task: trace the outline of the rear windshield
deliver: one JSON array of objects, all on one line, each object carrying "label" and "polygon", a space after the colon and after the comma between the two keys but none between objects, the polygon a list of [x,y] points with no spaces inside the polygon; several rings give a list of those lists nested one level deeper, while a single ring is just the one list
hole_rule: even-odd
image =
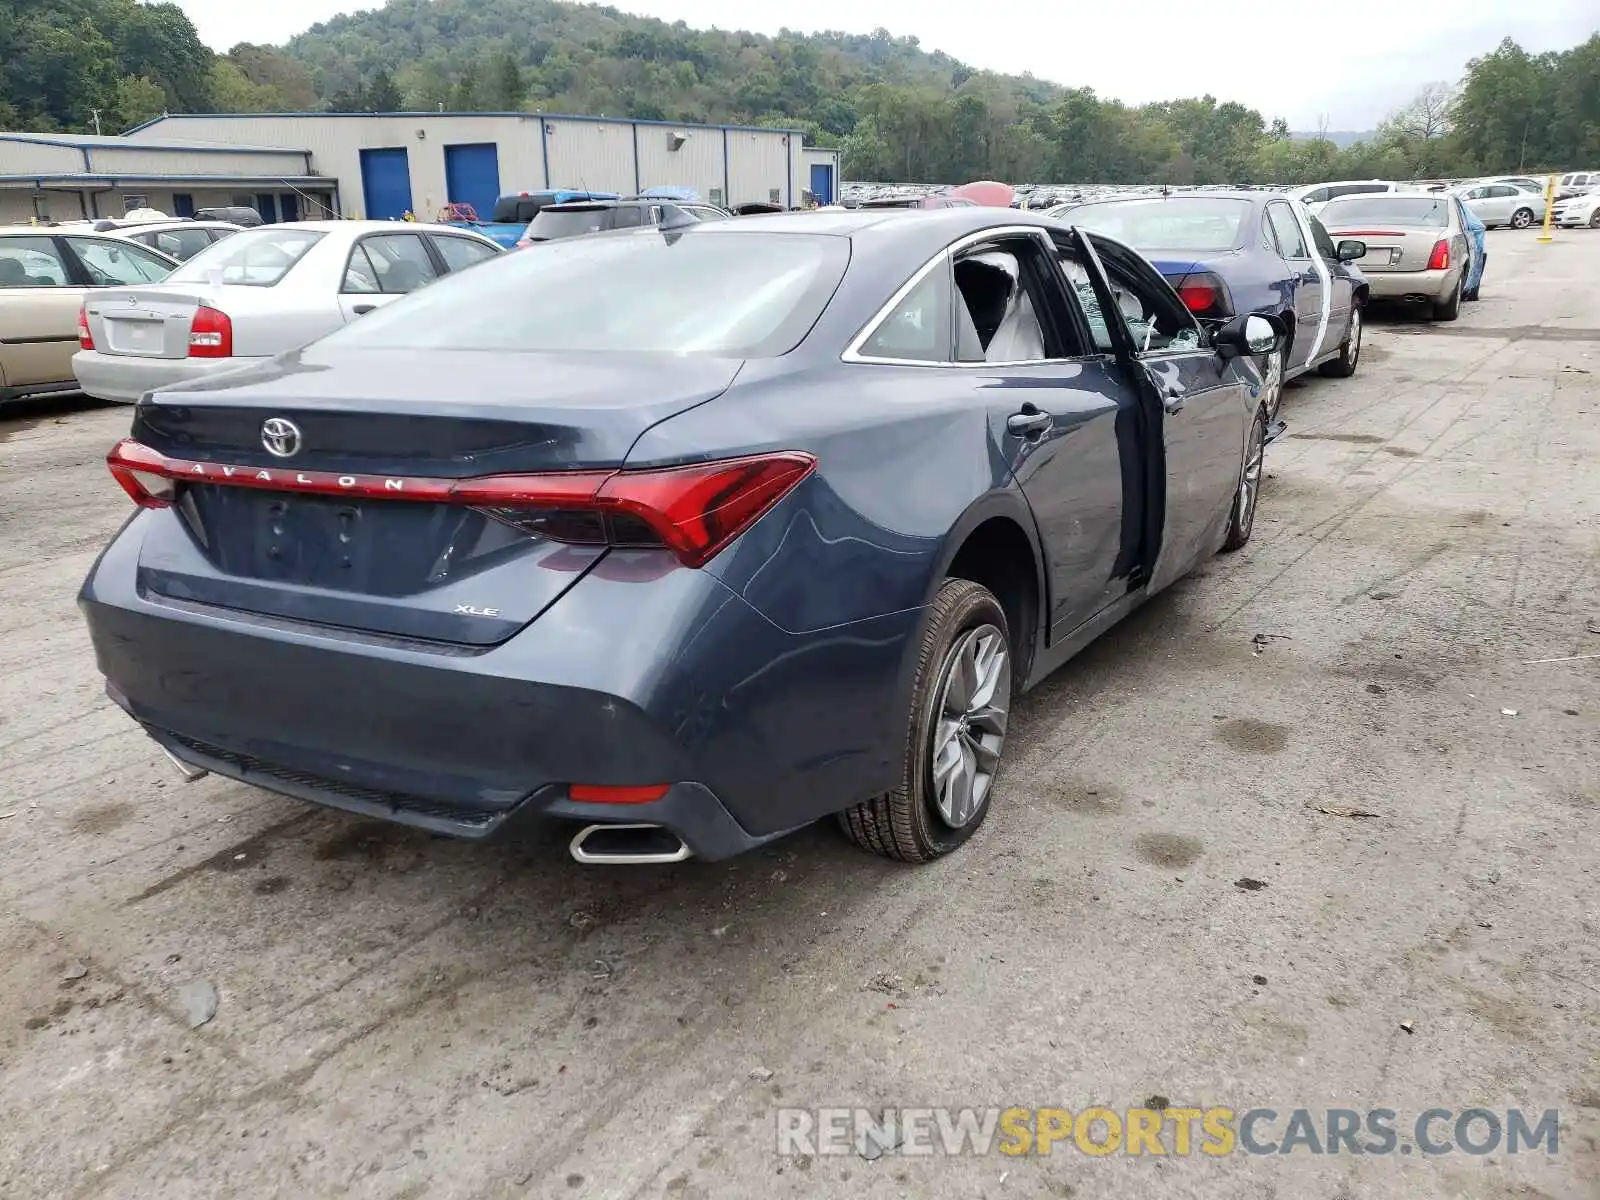
[{"label": "rear windshield", "polygon": [[224,284],[271,288],[281,281],[302,258],[308,249],[323,237],[323,233],[306,230],[282,229],[267,227],[239,232],[201,251],[168,276],[169,282],[220,282]]},{"label": "rear windshield", "polygon": [[1072,208],[1066,219],[1073,225],[1093,229],[1140,250],[1155,249],[1200,252],[1218,252],[1234,249],[1245,242],[1244,227],[1254,207],[1246,200],[1219,197],[1167,197],[1082,204]]},{"label": "rear windshield", "polygon": [[1353,196],[1329,202],[1318,215],[1325,226],[1376,223],[1442,228],[1448,225],[1449,197],[1420,196],[1387,194],[1379,196]]},{"label": "rear windshield", "polygon": [[614,208],[597,208],[580,210],[547,208],[539,212],[531,221],[525,235],[529,240],[540,241],[567,238],[610,229],[615,225]]},{"label": "rear windshield", "polygon": [[797,346],[822,312],[849,263],[849,241],[822,235],[716,231],[716,226],[691,226],[676,232],[622,232],[549,242],[495,258],[369,314],[324,340],[329,347],[482,351],[656,352],[746,358],[775,357]]}]

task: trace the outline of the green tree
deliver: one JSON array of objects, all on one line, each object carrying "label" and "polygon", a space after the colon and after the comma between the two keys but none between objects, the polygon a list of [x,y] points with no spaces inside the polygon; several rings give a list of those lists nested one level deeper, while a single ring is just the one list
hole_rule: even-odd
[{"label": "green tree", "polygon": [[167,93],[159,84],[144,76],[124,76],[116,85],[108,116],[113,119],[108,124],[116,128],[126,129],[141,124],[161,115],[166,111]]},{"label": "green tree", "polygon": [[493,110],[507,112],[520,110],[527,95],[527,84],[516,58],[504,51],[492,57],[486,76],[487,105]]},{"label": "green tree", "polygon": [[392,75],[386,70],[381,69],[374,74],[365,92],[365,106],[368,112],[396,112],[403,108],[403,99]]}]

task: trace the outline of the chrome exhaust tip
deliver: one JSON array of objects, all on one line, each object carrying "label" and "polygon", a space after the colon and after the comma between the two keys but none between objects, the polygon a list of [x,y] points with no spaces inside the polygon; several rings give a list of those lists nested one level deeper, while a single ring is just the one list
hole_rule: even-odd
[{"label": "chrome exhaust tip", "polygon": [[637,865],[678,863],[692,857],[692,852],[678,835],[656,824],[592,824],[580,830],[569,843],[569,853],[575,861],[589,865]]},{"label": "chrome exhaust tip", "polygon": [[195,766],[184,761],[164,747],[159,747],[166,758],[176,769],[186,783],[191,783],[206,777],[210,772],[206,769]]}]

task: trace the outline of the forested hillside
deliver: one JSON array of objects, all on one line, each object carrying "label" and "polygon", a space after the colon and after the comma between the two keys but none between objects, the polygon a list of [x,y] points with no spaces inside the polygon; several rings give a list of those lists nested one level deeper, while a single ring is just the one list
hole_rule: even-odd
[{"label": "forested hillside", "polygon": [[1295,134],[1251,109],[1208,96],[1133,107],[1060,83],[980,71],[889,32],[762,35],[690,28],[560,0],[393,0],[385,7],[316,25],[280,49],[246,45],[213,56],[177,5],[120,0],[0,0],[0,128],[90,130],[96,113],[108,133],[165,111],[394,110],[560,111],[672,120],[795,125],[813,142],[843,146],[850,178],[952,183],[983,177],[1022,181],[1296,182],[1341,177],[1414,177],[1600,166],[1600,34],[1566,52],[1530,55],[1510,40],[1469,65],[1462,81],[1429,84],[1373,136],[1342,148],[1329,138]]}]

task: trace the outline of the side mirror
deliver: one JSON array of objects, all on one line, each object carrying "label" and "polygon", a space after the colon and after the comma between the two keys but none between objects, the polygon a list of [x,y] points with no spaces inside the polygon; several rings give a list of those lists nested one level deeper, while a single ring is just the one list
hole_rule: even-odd
[{"label": "side mirror", "polygon": [[1344,239],[1337,244],[1336,253],[1339,260],[1343,262],[1350,262],[1364,257],[1367,252],[1367,246],[1365,242],[1354,239]]},{"label": "side mirror", "polygon": [[1234,317],[1221,326],[1213,336],[1212,343],[1218,354],[1225,359],[1244,355],[1255,356],[1269,353],[1280,345],[1281,335],[1276,322],[1265,316],[1253,313]]}]

